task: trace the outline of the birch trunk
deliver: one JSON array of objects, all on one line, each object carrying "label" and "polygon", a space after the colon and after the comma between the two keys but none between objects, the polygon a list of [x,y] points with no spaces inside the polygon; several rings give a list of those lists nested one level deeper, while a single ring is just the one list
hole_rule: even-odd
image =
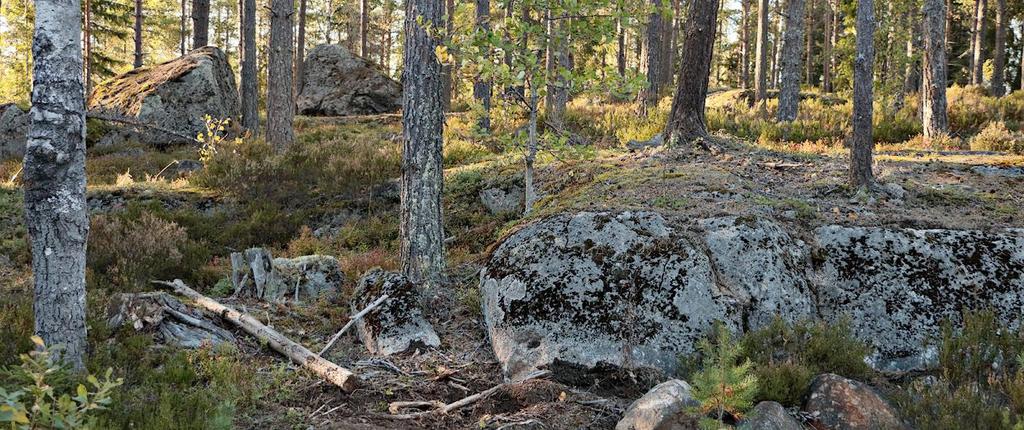
[{"label": "birch trunk", "polygon": [[705,118],[705,104],[715,39],[716,24],[719,6],[719,0],[693,0],[686,20],[682,54],[680,64],[680,77],[666,129],[666,141],[671,145],[678,145],[691,142],[696,139],[708,137]]},{"label": "birch trunk", "polygon": [[89,227],[85,190],[85,105],[82,69],[83,63],[81,46],[82,14],[79,0],[36,0],[35,32],[33,42],[33,81],[31,123],[24,162],[25,220],[31,244],[34,291],[35,332],[50,346],[61,346],[60,359],[75,369],[83,370],[87,343],[85,277],[87,236]]},{"label": "birch trunk", "polygon": [[[414,283],[425,284],[428,288],[441,286],[445,264],[444,249],[444,231],[442,219],[442,196],[443,178],[442,151],[444,118],[442,95],[442,70],[434,52],[440,41],[428,34],[425,27],[442,25],[443,7],[439,0],[409,0],[405,22],[405,45],[403,63],[403,135],[404,141],[402,166],[400,235],[401,239],[401,257],[403,273]],[[424,22],[422,27],[417,21]]]},{"label": "birch trunk", "polygon": [[924,136],[928,139],[948,134],[949,128],[946,93],[947,81],[947,54],[945,40],[946,3],[942,0],[925,0],[923,8],[923,42],[924,50],[922,60],[923,69],[922,74],[922,116]]},{"label": "birch trunk", "polygon": [[850,177],[852,187],[856,189],[875,186],[872,169],[873,135],[872,125],[873,113],[873,74],[875,55],[874,41],[875,23],[873,0],[858,0],[856,20],[856,56],[854,60],[853,99],[853,134],[850,141],[851,155]]},{"label": "birch trunk", "polygon": [[777,120],[781,122],[794,121],[797,117],[799,105],[799,100],[801,65],[801,54],[804,32],[805,0],[788,0],[786,4],[785,34],[781,50],[781,67],[779,105],[777,113]]},{"label": "birch trunk", "polygon": [[241,36],[242,42],[240,81],[240,96],[242,112],[242,127],[251,133],[256,133],[259,128],[258,101],[258,90],[256,38],[256,0],[242,0],[243,4]]},{"label": "birch trunk", "polygon": [[271,0],[270,16],[271,20],[268,73],[267,116],[266,140],[279,152],[284,151],[294,140],[293,122],[295,106],[293,96],[293,27],[294,3],[290,0]]}]

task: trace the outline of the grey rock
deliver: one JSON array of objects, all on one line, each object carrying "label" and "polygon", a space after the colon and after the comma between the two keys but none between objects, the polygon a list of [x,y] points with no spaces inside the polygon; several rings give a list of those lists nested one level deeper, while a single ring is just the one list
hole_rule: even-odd
[{"label": "grey rock", "polygon": [[350,52],[340,45],[322,44],[310,51],[305,61],[303,83],[302,89],[297,99],[298,111],[304,115],[334,116],[376,114],[396,112],[400,109],[402,100],[402,89],[400,84],[389,77],[373,63]]},{"label": "grey rock", "polygon": [[[108,80],[95,88],[88,103],[90,110],[110,116],[125,117],[143,123],[174,131],[185,136],[194,136],[206,130],[205,115],[217,119],[237,119],[241,110],[233,72],[224,53],[216,47],[208,46],[193,51],[182,57],[158,65],[136,69]],[[145,127],[134,128],[112,123],[115,127],[111,135],[102,137],[99,144],[112,144],[135,140],[147,145],[163,145],[191,142],[180,137]]]},{"label": "grey rock", "polygon": [[617,424],[614,430],[674,430],[697,429],[697,419],[689,414],[689,409],[700,406],[699,402],[692,397],[691,388],[687,382],[677,379],[673,379],[655,386],[642,397],[631,404]]},{"label": "grey rock", "polygon": [[318,299],[335,297],[339,294],[345,278],[339,262],[334,257],[321,255],[304,256],[291,259],[285,258],[272,258],[268,250],[261,248],[251,248],[243,252],[231,254],[232,270],[232,281],[236,296],[256,298],[262,300],[277,302],[291,300],[298,303],[313,301]]},{"label": "grey rock", "polygon": [[187,177],[200,170],[204,167],[200,161],[194,160],[189,160],[177,160],[169,170],[173,169],[170,175],[173,178]]},{"label": "grey rock", "polygon": [[645,141],[631,140],[626,144],[627,149],[634,151],[649,148],[661,146],[664,144],[664,135],[661,133],[654,135],[651,139]]},{"label": "grey rock", "polygon": [[209,344],[232,343],[236,340],[230,332],[216,325],[212,319],[200,311],[188,307],[169,294],[163,292],[122,294],[114,296],[110,302],[107,312],[107,324],[114,329],[127,325],[136,331],[152,333],[163,343],[189,348],[196,348]]},{"label": "grey rock", "polygon": [[376,267],[363,275],[354,293],[350,308],[353,315],[373,303],[386,293],[390,297],[355,323],[360,340],[372,354],[393,355],[413,350],[440,346],[440,340],[432,326],[426,319],[420,303],[420,295],[415,285],[400,274],[386,271]]},{"label": "grey rock", "polygon": [[16,105],[11,103],[0,104],[0,159],[13,158],[19,158],[24,156],[27,140],[30,122],[28,112],[24,111]]},{"label": "grey rock", "polygon": [[827,226],[814,231],[819,248],[815,252],[818,263],[818,304],[821,317],[831,322],[848,316],[855,335],[873,346],[877,352],[871,362],[877,369],[899,371],[926,367],[934,362],[934,350],[924,346],[929,337],[939,333],[940,325],[945,319],[960,325],[962,310],[992,309],[1003,324],[1011,328],[1019,327],[1024,306],[1024,236],[1007,233],[988,233],[977,231],[897,229]]},{"label": "grey rock", "polygon": [[863,383],[832,374],[824,374],[816,377],[811,383],[808,396],[803,409],[817,419],[818,423],[828,430],[851,430],[872,429],[889,430],[906,428],[895,409],[872,389]]},{"label": "grey rock", "polygon": [[892,200],[901,201],[905,199],[907,193],[905,189],[900,185],[896,183],[890,182],[888,183],[882,184],[881,188],[884,193]]},{"label": "grey rock", "polygon": [[590,367],[603,363],[614,365],[651,366],[670,372],[678,366],[678,354],[690,352],[718,319],[735,329],[739,327],[743,311],[735,295],[714,283],[711,265],[707,255],[656,213],[624,213],[616,214],[583,212],[574,215],[562,214],[528,225],[504,240],[495,250],[490,261],[482,271],[480,287],[485,321],[494,351],[507,377],[515,379],[520,375],[559,360]]},{"label": "grey rock", "polygon": [[741,430],[803,430],[804,426],[787,412],[779,403],[770,401],[764,401],[757,404],[745,417],[739,424],[738,429]]},{"label": "grey rock", "polygon": [[524,192],[522,188],[517,186],[512,186],[507,190],[500,188],[489,188],[482,190],[479,195],[481,201],[491,214],[497,215],[499,214],[521,212],[523,209]]}]

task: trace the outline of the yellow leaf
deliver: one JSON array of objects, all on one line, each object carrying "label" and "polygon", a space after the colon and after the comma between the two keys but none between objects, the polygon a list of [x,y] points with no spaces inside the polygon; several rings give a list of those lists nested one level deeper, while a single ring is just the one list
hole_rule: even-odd
[{"label": "yellow leaf", "polygon": [[34,335],[31,337],[31,341],[35,344],[40,347],[44,347],[46,345],[45,344],[41,337]]}]

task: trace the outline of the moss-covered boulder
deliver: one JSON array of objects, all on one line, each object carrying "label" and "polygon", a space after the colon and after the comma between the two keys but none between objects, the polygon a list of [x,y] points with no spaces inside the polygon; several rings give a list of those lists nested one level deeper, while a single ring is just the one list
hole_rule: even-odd
[{"label": "moss-covered boulder", "polygon": [[[237,120],[240,114],[240,105],[234,75],[226,56],[219,48],[208,46],[193,51],[182,57],[157,65],[136,69],[115,77],[96,86],[88,101],[89,111],[109,117],[125,118],[153,127],[137,126],[126,127],[124,123],[114,123],[119,126],[100,139],[100,143],[115,143],[119,140],[137,140],[146,144],[161,145],[191,142],[182,136],[193,137],[206,129],[206,117]],[[160,129],[174,132],[168,133]]]}]

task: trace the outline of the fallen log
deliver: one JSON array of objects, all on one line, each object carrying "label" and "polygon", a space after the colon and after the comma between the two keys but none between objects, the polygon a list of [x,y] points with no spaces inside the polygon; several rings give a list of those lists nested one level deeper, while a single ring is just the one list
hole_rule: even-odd
[{"label": "fallen log", "polygon": [[446,414],[460,408],[474,403],[483,399],[508,386],[525,382],[529,380],[546,376],[551,373],[545,369],[533,372],[518,380],[500,384],[476,394],[468,396],[464,398],[449,404],[443,404],[439,402],[394,402],[389,405],[389,411],[393,413],[398,411],[405,407],[413,406],[436,406],[436,408],[428,411],[405,414],[383,415],[383,417],[399,420],[412,420],[438,414]]},{"label": "fallen log", "polygon": [[197,292],[186,285],[178,278],[172,282],[164,281],[153,281],[153,283],[169,287],[176,293],[192,300],[195,305],[215,313],[253,336],[266,343],[274,350],[286,356],[296,363],[308,369],[349,393],[355,390],[360,384],[358,377],[352,372],[321,357],[299,344],[294,342],[250,316],[220,303]]}]

